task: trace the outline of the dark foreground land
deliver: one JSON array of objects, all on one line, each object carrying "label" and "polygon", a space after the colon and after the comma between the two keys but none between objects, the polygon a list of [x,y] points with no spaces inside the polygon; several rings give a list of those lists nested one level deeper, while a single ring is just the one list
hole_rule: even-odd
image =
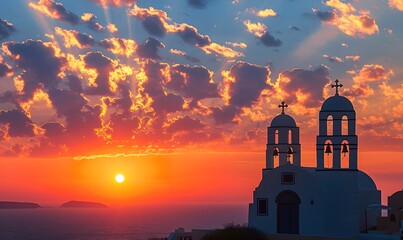
[{"label": "dark foreground land", "polygon": [[20,209],[35,208],[39,208],[40,206],[39,204],[30,202],[20,202],[4,201],[0,201],[0,209]]},{"label": "dark foreground land", "polygon": [[59,207],[64,208],[106,208],[108,207],[104,204],[95,202],[77,201],[70,201],[65,203],[64,203]]}]

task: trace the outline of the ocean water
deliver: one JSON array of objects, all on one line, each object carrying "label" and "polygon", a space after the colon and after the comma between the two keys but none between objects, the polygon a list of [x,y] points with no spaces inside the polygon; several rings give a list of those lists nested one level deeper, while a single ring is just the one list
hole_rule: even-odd
[{"label": "ocean water", "polygon": [[169,233],[180,227],[184,227],[188,232],[192,229],[211,229],[220,228],[229,223],[242,224],[247,222],[247,204],[237,205],[174,205],[140,206],[129,208],[83,209],[44,208],[34,209],[0,209],[0,240],[64,240],[68,239],[81,240],[118,240],[122,239],[141,240],[145,240],[155,237],[167,237]]}]

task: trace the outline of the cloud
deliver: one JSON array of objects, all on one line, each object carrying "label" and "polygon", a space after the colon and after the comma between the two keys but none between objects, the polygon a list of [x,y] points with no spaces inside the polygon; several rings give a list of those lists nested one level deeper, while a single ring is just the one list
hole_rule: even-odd
[{"label": "cloud", "polygon": [[257,102],[259,98],[262,91],[270,87],[270,71],[268,68],[259,66],[244,62],[238,62],[232,66],[229,72],[224,72],[224,77],[223,81],[225,88],[224,96],[230,105],[233,105],[239,107],[250,107]]},{"label": "cloud", "polygon": [[369,85],[370,82],[381,82],[386,83],[394,74],[393,70],[389,70],[385,69],[383,65],[377,64],[367,64],[362,67],[358,72],[353,72],[354,75],[353,80],[354,84],[351,87],[344,90],[343,94],[347,96],[358,97],[366,97],[374,94],[374,91]]},{"label": "cloud", "polygon": [[199,47],[204,47],[211,44],[211,40],[207,35],[203,35],[199,34],[196,28],[192,26],[185,24],[181,24],[176,30],[177,34],[186,42],[196,46]]},{"label": "cloud", "polygon": [[115,24],[109,23],[106,27],[109,32],[112,33],[117,33],[119,31]]},{"label": "cloud", "polygon": [[118,38],[107,38],[109,39],[105,39],[100,42],[100,46],[104,47],[107,50],[113,53],[114,54],[120,55],[128,57],[132,56],[137,50],[137,44],[134,40],[130,39]]},{"label": "cloud", "polygon": [[139,86],[140,90],[138,91],[144,96],[149,96],[151,101],[151,106],[157,114],[164,113],[169,113],[178,111],[183,110],[184,103],[185,103],[182,97],[173,93],[169,92],[166,87],[167,81],[169,77],[169,65],[157,62],[150,60],[148,60],[143,63],[143,70],[145,74],[145,81],[140,83]]},{"label": "cloud", "polygon": [[16,30],[12,23],[11,23],[6,20],[0,18],[0,41],[5,39],[9,37],[12,33],[16,32]]},{"label": "cloud", "polygon": [[277,16],[277,13],[272,9],[262,9],[264,10],[259,10],[256,14],[256,16],[264,18]]},{"label": "cloud", "polygon": [[189,25],[185,23],[177,24],[178,23],[170,24],[168,23],[169,19],[166,12],[152,8],[139,8],[136,4],[133,9],[129,11],[129,15],[135,17],[141,21],[143,26],[148,33],[154,36],[163,37],[167,33],[173,33],[180,37],[184,42],[188,43],[197,47],[203,50],[206,54],[210,54],[215,53],[229,58],[243,56],[243,54],[236,51],[232,49],[213,42],[212,41],[209,36],[201,34],[198,31],[194,26]]},{"label": "cloud", "polygon": [[167,131],[169,132],[188,131],[200,130],[204,128],[206,125],[200,122],[200,120],[196,120],[191,118],[190,116],[186,115],[187,116],[177,118],[167,127]]},{"label": "cloud", "polygon": [[389,0],[389,4],[390,8],[400,10],[398,11],[403,11],[403,0]]},{"label": "cloud", "polygon": [[162,59],[161,58],[158,54],[158,50],[161,48],[165,48],[165,45],[160,42],[157,40],[151,37],[149,38],[148,38],[144,44],[139,44],[137,47],[137,53],[140,58],[158,59]]},{"label": "cloud", "polygon": [[110,5],[114,7],[129,6],[130,6],[137,3],[137,0],[90,0],[90,1],[95,3],[103,7],[103,8],[107,8],[109,4]]},{"label": "cloud", "polygon": [[115,141],[124,140],[129,140],[133,139],[134,136],[140,125],[140,120],[137,116],[133,116],[127,112],[123,113],[118,113],[112,114],[109,123],[110,130],[112,135],[112,139]]},{"label": "cloud", "polygon": [[259,22],[255,23],[251,23],[251,21],[250,20],[246,20],[243,22],[247,29],[247,31],[253,34],[258,38],[259,38],[264,45],[268,47],[278,47],[282,45],[282,41],[273,37],[267,30],[267,28],[265,24]]},{"label": "cloud", "polygon": [[110,73],[114,67],[112,60],[107,57],[100,52],[90,52],[85,55],[84,59],[85,67],[89,69],[93,69],[96,71],[97,75],[93,83],[89,86],[87,88],[85,92],[89,95],[107,95],[112,94],[113,90],[112,91],[111,83],[109,77]]},{"label": "cloud", "polygon": [[284,100],[289,104],[298,103],[310,108],[319,107],[323,100],[324,100],[323,93],[324,88],[331,82],[329,78],[329,68],[323,65],[312,70],[296,69],[289,71],[284,71],[279,74],[277,81],[277,85],[279,89],[283,96]]},{"label": "cloud", "polygon": [[150,34],[154,36],[161,37],[165,35],[168,30],[169,29],[167,29],[169,25],[167,22],[169,19],[165,11],[155,9],[152,7],[148,8],[140,8],[136,5],[129,11],[129,15],[141,20],[143,26],[146,31]]},{"label": "cloud", "polygon": [[331,22],[331,21],[336,19],[337,17],[336,13],[334,12],[322,11],[315,9],[313,9],[313,11],[317,17],[321,19],[323,21],[327,22]]},{"label": "cloud", "polygon": [[255,23],[253,23],[249,20],[245,20],[243,23],[246,27],[248,32],[249,32],[253,34],[257,37],[261,37],[266,33],[267,27],[265,24],[259,22]]},{"label": "cloud", "polygon": [[212,115],[216,123],[216,124],[220,125],[229,124],[227,123],[236,124],[238,123],[238,120],[236,120],[237,115],[241,113],[241,109],[231,105],[230,106],[218,107],[211,107],[210,109],[212,112],[211,116]]},{"label": "cloud", "polygon": [[301,29],[295,26],[289,26],[289,29],[293,31],[299,31],[297,32],[301,31]]},{"label": "cloud", "polygon": [[200,9],[205,9],[207,6],[207,0],[187,0],[188,5],[189,5],[195,8]]},{"label": "cloud", "polygon": [[46,43],[39,40],[36,41],[32,40],[28,40],[22,43],[8,42],[3,44],[3,50],[11,59],[15,64],[18,69],[22,70],[22,73],[14,78],[15,83],[21,83],[21,85],[16,87],[23,101],[25,101],[33,98],[35,92],[39,89],[49,89],[57,86],[59,78],[58,76],[61,71],[61,69],[66,63],[66,58],[55,56],[56,54],[54,46],[50,43]]},{"label": "cloud", "polygon": [[184,65],[175,65],[171,67],[171,76],[170,80],[167,85],[171,89],[178,92],[182,93],[184,97],[192,99],[195,105],[197,101],[207,98],[219,97],[218,86],[214,82],[212,78],[213,73],[206,69],[208,68],[195,66],[196,67],[191,67]]},{"label": "cloud", "polygon": [[170,53],[174,54],[175,55],[182,56],[187,60],[191,62],[196,63],[200,62],[200,60],[198,58],[190,56],[185,52],[177,49],[170,49]]},{"label": "cloud", "polygon": [[85,33],[81,33],[75,30],[67,30],[57,27],[55,29],[56,34],[64,38],[64,45],[66,48],[77,47],[81,49],[86,48],[90,48],[95,45],[96,42],[92,36]]},{"label": "cloud", "polygon": [[98,18],[93,14],[91,13],[85,13],[81,16],[81,20],[86,23],[89,28],[95,31],[101,31],[105,28],[95,20]]},{"label": "cloud", "polygon": [[233,47],[237,47],[243,49],[245,49],[247,46],[247,44],[243,42],[238,43],[234,42],[225,42],[226,44],[231,46]]},{"label": "cloud", "polygon": [[63,5],[52,0],[39,0],[39,2],[37,3],[29,2],[29,7],[40,12],[41,13],[53,19],[55,19],[69,23],[72,25],[77,25],[80,21],[79,17],[73,13],[65,9]]},{"label": "cloud", "polygon": [[268,47],[278,47],[282,45],[282,41],[273,37],[269,32],[267,32],[261,36],[260,39],[263,44]]},{"label": "cloud", "polygon": [[390,77],[394,75],[394,74],[393,70],[386,70],[383,65],[377,64],[368,64],[363,66],[355,77],[353,77],[353,81],[356,83],[363,83],[377,81],[386,81],[390,79]]},{"label": "cloud", "polygon": [[399,86],[394,86],[396,87],[391,86],[385,82],[384,82],[379,86],[383,93],[386,97],[398,100],[402,100],[403,98],[403,84],[402,84]]},{"label": "cloud", "polygon": [[341,57],[333,56],[329,56],[325,54],[321,56],[329,61],[329,62],[334,63],[342,63],[344,62],[343,59],[339,58]]},{"label": "cloud", "polygon": [[361,57],[358,55],[348,55],[350,56],[346,56],[346,59],[354,61],[360,61]]},{"label": "cloud", "polygon": [[49,138],[54,139],[60,137],[65,132],[65,128],[61,123],[55,122],[49,122],[42,125],[41,128],[45,130],[44,136]]},{"label": "cloud", "polygon": [[361,11],[357,13],[357,11],[352,4],[348,3],[341,2],[340,0],[328,0],[325,4],[328,6],[333,8],[333,12],[323,12],[313,8],[313,12],[325,23],[335,26],[345,34],[349,36],[362,38],[366,35],[372,35],[379,32],[379,28],[374,19],[369,16],[367,12]]},{"label": "cloud", "polygon": [[11,109],[13,110],[5,111],[0,111],[0,123],[4,124],[6,130],[5,134],[11,137],[33,137],[37,134],[35,134],[36,130],[36,126],[26,114],[20,110],[16,109]]},{"label": "cloud", "polygon": [[0,55],[0,78],[3,77],[8,76],[6,77],[12,76],[13,72],[12,68],[6,63],[4,63],[3,64],[2,59]]},{"label": "cloud", "polygon": [[244,54],[238,52],[232,49],[215,43],[211,43],[211,44],[205,46],[201,48],[206,54],[210,54],[215,53],[218,55],[220,55],[229,58],[234,58],[244,56]]}]

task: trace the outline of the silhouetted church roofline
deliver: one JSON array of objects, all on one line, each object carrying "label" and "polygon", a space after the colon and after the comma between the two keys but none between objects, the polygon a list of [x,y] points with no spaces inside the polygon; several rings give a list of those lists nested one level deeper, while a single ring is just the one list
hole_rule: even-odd
[{"label": "silhouetted church roofline", "polygon": [[339,80],[336,79],[335,83],[337,84],[331,85],[332,88],[336,88],[335,95],[335,96],[330,97],[323,102],[325,103],[323,103],[320,111],[325,112],[349,111],[354,111],[354,109],[353,105],[350,100],[343,96],[339,96],[339,88],[343,87],[343,85],[339,84]]}]

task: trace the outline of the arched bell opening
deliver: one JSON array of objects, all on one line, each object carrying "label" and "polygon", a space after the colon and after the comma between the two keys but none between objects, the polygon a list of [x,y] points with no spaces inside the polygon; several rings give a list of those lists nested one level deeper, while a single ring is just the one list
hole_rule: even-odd
[{"label": "arched bell opening", "polygon": [[347,140],[343,140],[341,146],[340,152],[341,160],[341,168],[349,168],[350,156],[349,151],[350,153],[349,146],[349,142]]},{"label": "arched bell opening", "polygon": [[333,166],[333,144],[331,140],[327,140],[325,141],[324,150],[325,160],[324,167],[327,168],[332,168]]},{"label": "arched bell opening", "polygon": [[294,151],[292,147],[289,147],[287,151],[287,162],[291,163],[292,165],[294,162]]},{"label": "arched bell opening", "polygon": [[344,115],[341,120],[341,135],[345,136],[348,135],[349,135],[348,122],[348,117],[345,115]]},{"label": "arched bell opening", "polygon": [[326,124],[327,122],[326,127],[326,135],[328,136],[332,136],[333,134],[333,117],[334,116],[330,115],[327,117]]},{"label": "arched bell opening", "polygon": [[274,138],[274,142],[275,144],[279,144],[279,132],[277,128],[275,131]]},{"label": "arched bell opening", "polygon": [[292,130],[290,130],[292,129],[288,130],[288,144],[292,144]]},{"label": "arched bell opening", "polygon": [[279,158],[280,152],[278,148],[274,148],[272,155],[273,159],[273,162],[274,168],[279,166]]}]

